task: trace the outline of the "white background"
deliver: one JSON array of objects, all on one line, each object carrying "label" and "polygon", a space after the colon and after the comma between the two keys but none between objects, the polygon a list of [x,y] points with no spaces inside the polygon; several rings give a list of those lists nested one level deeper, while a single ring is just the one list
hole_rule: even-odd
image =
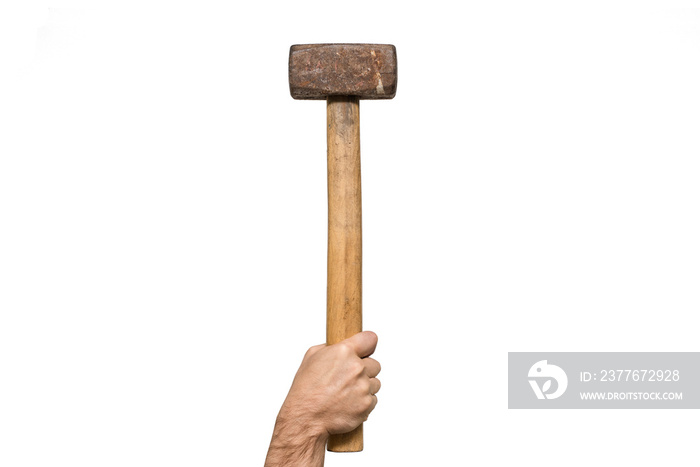
[{"label": "white background", "polygon": [[598,9],[562,8],[559,3],[512,4],[489,1],[490,8],[459,2],[115,2],[113,6],[27,1],[2,4],[0,24],[0,466],[262,466],[277,411],[306,348],[324,340],[326,227],[325,104],[291,100],[287,80],[288,46],[312,42],[373,42],[397,45],[400,83],[394,101],[362,102],[365,326],[381,337],[376,356],[383,366],[379,406],[365,426],[365,452],[327,455],[327,465],[697,465],[697,413],[693,411],[512,411],[507,410],[507,351],[697,351],[700,298],[700,11],[617,4]]}]

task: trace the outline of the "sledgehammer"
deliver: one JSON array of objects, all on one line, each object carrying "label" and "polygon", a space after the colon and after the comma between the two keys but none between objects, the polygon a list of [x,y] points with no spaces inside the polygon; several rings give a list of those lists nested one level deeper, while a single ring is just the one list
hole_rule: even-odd
[{"label": "sledgehammer", "polygon": [[[292,46],[290,50],[289,67],[290,92],[294,99],[327,99],[328,229],[327,300],[327,344],[333,344],[362,331],[362,214],[361,199],[359,99],[390,99],[395,96],[397,83],[396,48],[392,45],[368,44],[310,44]],[[351,432],[330,437],[327,447],[330,452],[357,452],[363,449],[362,425]]]}]

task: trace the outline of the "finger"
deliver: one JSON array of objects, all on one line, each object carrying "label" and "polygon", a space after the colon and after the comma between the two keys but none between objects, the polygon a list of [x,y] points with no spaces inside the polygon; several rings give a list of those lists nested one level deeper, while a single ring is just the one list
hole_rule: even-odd
[{"label": "finger", "polygon": [[362,361],[365,366],[365,371],[367,375],[371,378],[373,378],[377,376],[381,370],[381,366],[378,361],[370,357],[362,358]]},{"label": "finger", "polygon": [[341,342],[349,344],[360,358],[366,357],[372,355],[376,347],[378,339],[377,335],[371,331],[363,331]]},{"label": "finger", "polygon": [[370,394],[374,395],[380,390],[381,386],[381,381],[376,378],[371,378],[370,381]]},{"label": "finger", "polygon": [[372,412],[376,406],[378,402],[377,396],[375,395],[371,395],[372,399],[373,399],[369,409],[368,414]]}]

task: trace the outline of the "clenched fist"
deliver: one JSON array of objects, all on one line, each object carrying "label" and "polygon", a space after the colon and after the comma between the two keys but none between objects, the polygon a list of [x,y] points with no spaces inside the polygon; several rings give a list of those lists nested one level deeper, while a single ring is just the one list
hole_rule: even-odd
[{"label": "clenched fist", "polygon": [[316,345],[307,351],[279,413],[265,466],[300,465],[323,465],[325,443],[329,435],[349,432],[364,422],[377,404],[377,395],[382,383],[376,378],[380,370],[380,364],[371,357],[377,345],[377,335],[370,331],[364,331],[333,345]]}]

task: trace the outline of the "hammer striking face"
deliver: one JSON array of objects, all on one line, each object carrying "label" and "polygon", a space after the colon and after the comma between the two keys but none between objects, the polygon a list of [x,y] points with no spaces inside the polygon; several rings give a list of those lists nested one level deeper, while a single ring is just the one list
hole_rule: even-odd
[{"label": "hammer striking face", "polygon": [[291,95],[296,99],[325,99],[330,96],[355,96],[361,99],[391,99],[396,95],[397,79],[396,48],[392,45],[380,44],[308,44],[306,45],[293,45],[290,50],[289,67],[289,79]]}]

